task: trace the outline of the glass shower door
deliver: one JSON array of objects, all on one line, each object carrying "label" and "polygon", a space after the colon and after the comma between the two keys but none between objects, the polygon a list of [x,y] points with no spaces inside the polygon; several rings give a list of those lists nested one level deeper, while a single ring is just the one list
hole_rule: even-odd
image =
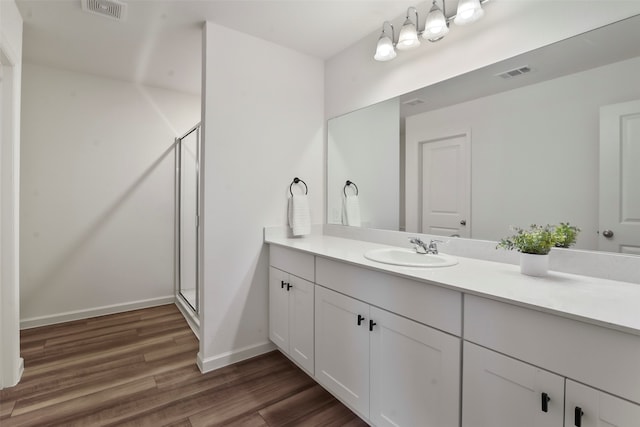
[{"label": "glass shower door", "polygon": [[177,212],[177,278],[179,295],[197,314],[199,309],[198,278],[198,240],[199,182],[200,138],[200,126],[197,125],[181,138],[177,138],[177,199],[178,203]]}]

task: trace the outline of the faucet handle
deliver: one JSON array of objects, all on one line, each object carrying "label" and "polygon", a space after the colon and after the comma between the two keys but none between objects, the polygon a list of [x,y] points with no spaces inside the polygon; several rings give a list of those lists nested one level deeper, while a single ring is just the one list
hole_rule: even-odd
[{"label": "faucet handle", "polygon": [[443,243],[443,241],[435,239],[431,239],[428,246],[429,253],[436,254],[438,254],[438,250],[437,243]]}]

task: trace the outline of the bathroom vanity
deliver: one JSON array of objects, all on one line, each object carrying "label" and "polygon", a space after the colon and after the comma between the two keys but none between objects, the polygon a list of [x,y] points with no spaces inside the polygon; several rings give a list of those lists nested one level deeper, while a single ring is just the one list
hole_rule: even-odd
[{"label": "bathroom vanity", "polygon": [[552,272],[547,278],[537,278],[521,275],[516,265],[459,257],[453,267],[415,268],[378,263],[363,257],[366,251],[388,247],[380,244],[316,234],[298,240],[269,234],[264,240],[270,244],[270,337],[280,350],[369,424],[377,426],[421,426],[430,427],[599,426],[640,427],[640,285],[576,275]]}]

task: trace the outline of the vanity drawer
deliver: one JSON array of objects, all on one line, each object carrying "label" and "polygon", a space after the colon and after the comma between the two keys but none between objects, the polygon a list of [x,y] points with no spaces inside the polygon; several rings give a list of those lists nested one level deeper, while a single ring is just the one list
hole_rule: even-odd
[{"label": "vanity drawer", "polygon": [[270,265],[274,267],[309,281],[313,283],[315,274],[315,267],[314,256],[307,253],[289,249],[274,245],[270,245]]},{"label": "vanity drawer", "polygon": [[383,273],[320,257],[316,257],[316,283],[323,286],[373,305],[457,336],[461,336],[462,312],[462,297],[460,292],[455,291]]},{"label": "vanity drawer", "polygon": [[464,339],[508,355],[529,363],[638,403],[640,398],[640,336],[630,334],[550,314],[470,295],[464,295]]}]

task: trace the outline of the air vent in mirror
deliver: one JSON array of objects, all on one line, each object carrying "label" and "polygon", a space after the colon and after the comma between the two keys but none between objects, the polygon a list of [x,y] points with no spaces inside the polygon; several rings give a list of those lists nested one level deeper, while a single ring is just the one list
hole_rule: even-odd
[{"label": "air vent in mirror", "polygon": [[425,103],[424,102],[422,99],[416,98],[412,98],[414,99],[407,100],[402,102],[403,105],[415,106],[421,104]]},{"label": "air vent in mirror", "polygon": [[530,72],[533,70],[528,66],[524,66],[509,70],[495,75],[498,77],[505,78],[503,79],[508,79],[522,75]]}]

